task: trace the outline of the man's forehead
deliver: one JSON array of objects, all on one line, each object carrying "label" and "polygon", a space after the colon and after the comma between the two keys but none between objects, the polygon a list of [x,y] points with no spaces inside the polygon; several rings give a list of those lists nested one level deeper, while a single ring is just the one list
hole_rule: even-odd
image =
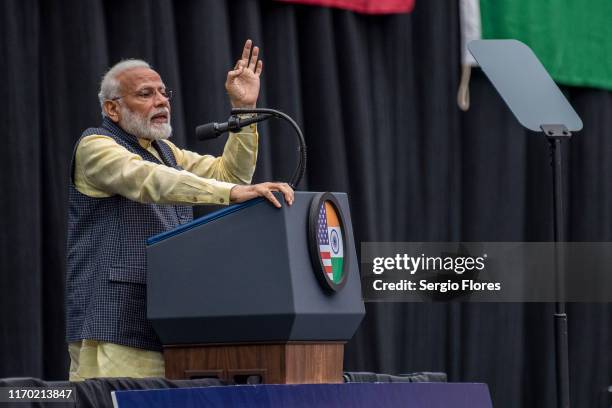
[{"label": "man's forehead", "polygon": [[120,83],[122,88],[137,89],[145,85],[157,87],[164,85],[158,73],[150,68],[142,67],[138,67],[122,71],[117,77],[117,79]]}]

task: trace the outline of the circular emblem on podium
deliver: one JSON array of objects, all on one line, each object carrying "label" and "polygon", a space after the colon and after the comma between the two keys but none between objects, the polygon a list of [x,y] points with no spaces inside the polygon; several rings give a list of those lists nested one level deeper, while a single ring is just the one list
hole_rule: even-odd
[{"label": "circular emblem on podium", "polygon": [[310,255],[315,275],[324,289],[330,292],[337,292],[346,284],[348,272],[348,257],[346,253],[346,243],[347,237],[342,210],[335,196],[328,192],[316,194],[312,200],[309,213],[309,235]]}]

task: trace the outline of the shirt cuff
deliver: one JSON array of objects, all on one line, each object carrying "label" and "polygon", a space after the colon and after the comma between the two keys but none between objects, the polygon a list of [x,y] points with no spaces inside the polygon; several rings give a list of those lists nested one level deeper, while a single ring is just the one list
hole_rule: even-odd
[{"label": "shirt cuff", "polygon": [[226,205],[230,204],[230,194],[231,190],[236,184],[227,182],[217,181],[214,188],[215,190],[216,202],[217,204]]}]

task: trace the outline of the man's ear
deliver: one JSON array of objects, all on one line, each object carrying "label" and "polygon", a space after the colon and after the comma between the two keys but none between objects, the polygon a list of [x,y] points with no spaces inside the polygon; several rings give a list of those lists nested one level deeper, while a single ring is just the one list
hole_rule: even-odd
[{"label": "man's ear", "polygon": [[104,102],[104,110],[106,114],[113,122],[117,123],[120,121],[121,117],[119,108],[118,103],[114,102],[116,101],[107,100],[105,101]]}]

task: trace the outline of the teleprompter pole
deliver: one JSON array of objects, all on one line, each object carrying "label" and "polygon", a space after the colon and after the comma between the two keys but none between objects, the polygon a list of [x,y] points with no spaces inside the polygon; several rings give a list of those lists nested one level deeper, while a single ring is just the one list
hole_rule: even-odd
[{"label": "teleprompter pole", "polygon": [[564,125],[541,125],[549,143],[553,181],[553,221],[555,248],[555,280],[557,300],[555,307],[554,319],[555,341],[556,380],[557,390],[557,404],[559,408],[570,408],[569,364],[568,341],[568,322],[564,300],[565,294],[565,265],[562,247],[565,240],[563,195],[562,184],[563,180],[562,173],[562,159],[561,144],[562,140],[571,138],[571,134]]}]

